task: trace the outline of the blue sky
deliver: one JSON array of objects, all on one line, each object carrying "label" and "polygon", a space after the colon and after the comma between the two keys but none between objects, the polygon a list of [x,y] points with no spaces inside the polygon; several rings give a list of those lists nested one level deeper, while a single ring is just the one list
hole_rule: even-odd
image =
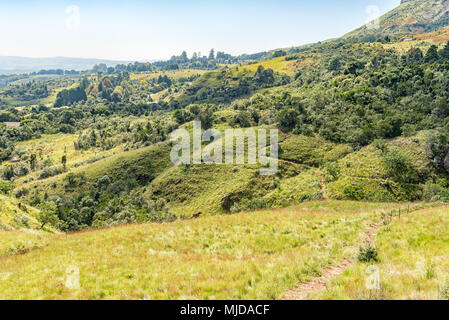
[{"label": "blue sky", "polygon": [[172,0],[124,0],[78,0],[8,1],[0,0],[0,55],[9,55],[33,57],[48,57],[59,56],[129,60],[148,60],[166,58],[186,50],[190,56],[194,51],[206,55],[211,48],[233,54],[251,53],[278,48],[294,46],[340,36],[366,23],[371,15],[367,11],[368,6],[376,6],[382,14],[399,5],[400,0],[242,0],[215,1],[193,0],[188,1]]}]

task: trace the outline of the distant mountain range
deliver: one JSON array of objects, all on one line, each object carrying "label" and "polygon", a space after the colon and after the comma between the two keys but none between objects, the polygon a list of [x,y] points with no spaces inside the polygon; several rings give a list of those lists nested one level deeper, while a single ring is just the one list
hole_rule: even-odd
[{"label": "distant mountain range", "polygon": [[96,64],[100,64],[103,63],[109,66],[113,66],[124,63],[125,65],[131,61],[120,61],[97,59],[75,58],[62,57],[40,58],[33,58],[9,56],[0,56],[0,74],[11,74],[20,73],[37,72],[41,70],[59,69],[80,71],[90,69]]}]

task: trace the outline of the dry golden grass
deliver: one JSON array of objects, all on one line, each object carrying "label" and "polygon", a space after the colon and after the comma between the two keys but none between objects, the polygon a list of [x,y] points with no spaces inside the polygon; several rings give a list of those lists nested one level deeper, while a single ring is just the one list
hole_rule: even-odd
[{"label": "dry golden grass", "polygon": [[430,33],[429,33],[418,34],[414,35],[413,39],[424,40],[435,43],[447,43],[449,40],[449,26]]},{"label": "dry golden grass", "polygon": [[[396,217],[391,224],[385,225],[379,230],[375,244],[379,253],[380,262],[358,263],[341,275],[332,280],[323,291],[313,294],[308,298],[317,299],[378,299],[395,300],[424,299],[449,299],[449,206],[426,209],[406,215],[402,214],[401,219]],[[373,270],[378,270],[379,287],[368,285],[375,283],[368,280],[374,275]]]},{"label": "dry golden grass", "polygon": [[286,62],[285,57],[280,57],[265,61],[257,63],[245,65],[238,68],[241,69],[248,70],[252,72],[256,72],[260,65],[267,69],[269,68],[276,72],[283,73],[292,76],[296,73],[297,69],[295,60],[287,61]]},{"label": "dry golden grass", "polygon": [[[319,275],[323,269],[355,254],[362,235],[369,225],[380,218],[380,213],[402,206],[401,204],[375,203],[365,203],[346,201],[319,201],[292,208],[210,217],[167,224],[133,225],[60,236],[55,239],[47,246],[24,255],[14,255],[0,260],[0,299],[179,299],[279,299],[286,290]],[[79,272],[79,289],[68,282]]]},{"label": "dry golden grass", "polygon": [[160,72],[137,73],[133,73],[130,75],[130,79],[133,80],[141,80],[156,79],[161,75],[166,75],[170,78],[176,79],[198,75],[204,74],[207,70],[186,69],[183,69],[179,70],[171,70]]}]

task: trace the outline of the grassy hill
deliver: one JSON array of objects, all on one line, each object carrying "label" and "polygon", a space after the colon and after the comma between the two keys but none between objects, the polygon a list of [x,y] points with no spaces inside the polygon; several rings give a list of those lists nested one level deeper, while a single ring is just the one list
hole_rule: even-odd
[{"label": "grassy hill", "polygon": [[[355,151],[348,145],[328,142],[321,138],[298,135],[281,136],[279,170],[275,176],[260,176],[258,165],[237,166],[233,165],[189,165],[173,166],[169,155],[171,147],[169,143],[161,143],[145,148],[132,151],[118,153],[92,163],[88,161],[72,168],[68,172],[45,179],[35,180],[26,177],[19,180],[15,192],[23,195],[32,202],[37,197],[41,199],[76,199],[81,203],[85,197],[92,197],[95,204],[95,211],[100,211],[113,199],[134,191],[145,199],[161,200],[177,217],[190,216],[199,212],[206,215],[241,211],[250,209],[280,207],[299,203],[306,200],[326,198],[380,201],[411,200],[422,199],[428,179],[437,181],[441,173],[432,163],[426,151],[426,141],[428,133],[422,132],[415,137],[382,141]],[[407,170],[403,179],[397,179],[388,170],[386,160],[390,154],[395,152],[404,157]],[[107,176],[110,183],[106,189],[100,186],[100,180]],[[55,141],[55,153],[59,152],[60,139]]]},{"label": "grassy hill", "polygon": [[2,195],[0,193],[0,230],[17,230],[22,228],[27,229],[39,229],[40,225],[36,218],[39,211],[27,205],[16,199]]},{"label": "grassy hill", "polygon": [[[346,156],[327,168],[327,190],[329,197],[338,199],[349,198],[361,200],[365,199],[381,201],[395,200],[414,200],[422,197],[425,187],[425,182],[431,179],[437,180],[441,172],[432,164],[426,151],[425,143],[428,132],[422,132],[416,137],[395,139],[388,142],[376,143]],[[390,156],[399,155],[404,157],[407,169],[398,177],[392,176],[388,168]]]},{"label": "grassy hill", "polygon": [[[133,179],[135,183],[144,185],[148,183],[167,168],[171,166],[171,163],[169,155],[170,149],[169,143],[162,143],[153,146],[127,152],[123,152],[92,163],[88,162],[81,166],[75,167],[72,171],[42,180],[32,180],[17,187],[15,191],[25,189],[27,194],[42,194],[46,191],[49,196],[66,193],[80,192],[86,191],[97,183],[99,179],[107,175],[116,182],[124,177]],[[79,178],[74,185],[69,185],[67,179],[69,173]]]},{"label": "grassy hill", "polygon": [[[359,262],[339,276],[334,278],[324,290],[308,295],[309,299],[357,299],[414,300],[449,300],[449,292],[448,265],[449,240],[447,232],[447,226],[449,219],[446,206],[441,208],[427,209],[408,215],[402,215],[400,219],[396,218],[393,222],[382,226],[378,232],[375,244],[379,253],[379,263],[367,263]],[[367,277],[372,276],[374,272],[378,272],[380,282],[377,290],[369,290],[366,286]]]},{"label": "grassy hill", "polygon": [[24,254],[33,250],[46,246],[54,235],[56,237],[55,229],[49,226],[45,227],[45,231],[41,230],[41,224],[38,220],[38,216],[39,210],[29,206],[18,200],[4,195],[0,195],[0,259],[4,257],[19,254]]},{"label": "grassy hill", "polygon": [[[279,299],[290,288],[307,281],[320,274],[324,268],[356,255],[364,233],[371,225],[393,210],[406,207],[410,204],[376,203],[365,203],[346,201],[318,201],[280,210],[251,212],[233,215],[217,216],[157,225],[132,225],[54,237],[48,245],[25,254],[12,256],[0,260],[0,268],[3,281],[0,281],[0,299],[107,299],[111,298],[130,299]],[[79,274],[79,287],[67,282],[73,276]],[[421,209],[423,204],[412,204],[412,211]]]}]

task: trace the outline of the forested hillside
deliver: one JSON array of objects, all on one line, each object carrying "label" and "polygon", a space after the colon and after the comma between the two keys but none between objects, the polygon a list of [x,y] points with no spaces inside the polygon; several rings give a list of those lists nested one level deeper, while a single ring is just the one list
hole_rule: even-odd
[{"label": "forested hillside", "polygon": [[[135,63],[115,66],[97,65],[90,71],[73,74],[59,71],[58,78],[10,85],[1,91],[0,100],[9,102],[2,105],[0,113],[0,152],[3,192],[33,206],[46,208],[58,217],[53,224],[64,232],[130,222],[171,221],[200,213],[204,215],[229,213],[252,209],[281,207],[309,200],[325,198],[386,201],[447,200],[449,196],[449,137],[447,133],[449,113],[449,44],[441,38],[446,29],[414,36],[414,40],[405,42],[390,35],[391,28],[380,28],[379,41],[374,42],[344,38],[300,50],[286,51],[280,50],[254,55],[233,56],[212,50],[207,56],[181,54],[164,63]],[[173,166],[170,160],[171,144],[168,140],[170,133],[179,128],[191,129],[192,120],[200,120],[205,128],[280,128],[280,168],[276,176],[265,177],[258,175],[259,165],[231,166],[206,165]],[[445,23],[446,1],[414,1],[404,3],[381,19],[382,27],[410,15],[420,17],[423,10],[432,10],[421,23]],[[19,108],[10,103],[13,99],[23,102]],[[438,28],[440,24],[420,30],[429,32]],[[394,30],[403,30],[403,26],[396,22]]]}]

